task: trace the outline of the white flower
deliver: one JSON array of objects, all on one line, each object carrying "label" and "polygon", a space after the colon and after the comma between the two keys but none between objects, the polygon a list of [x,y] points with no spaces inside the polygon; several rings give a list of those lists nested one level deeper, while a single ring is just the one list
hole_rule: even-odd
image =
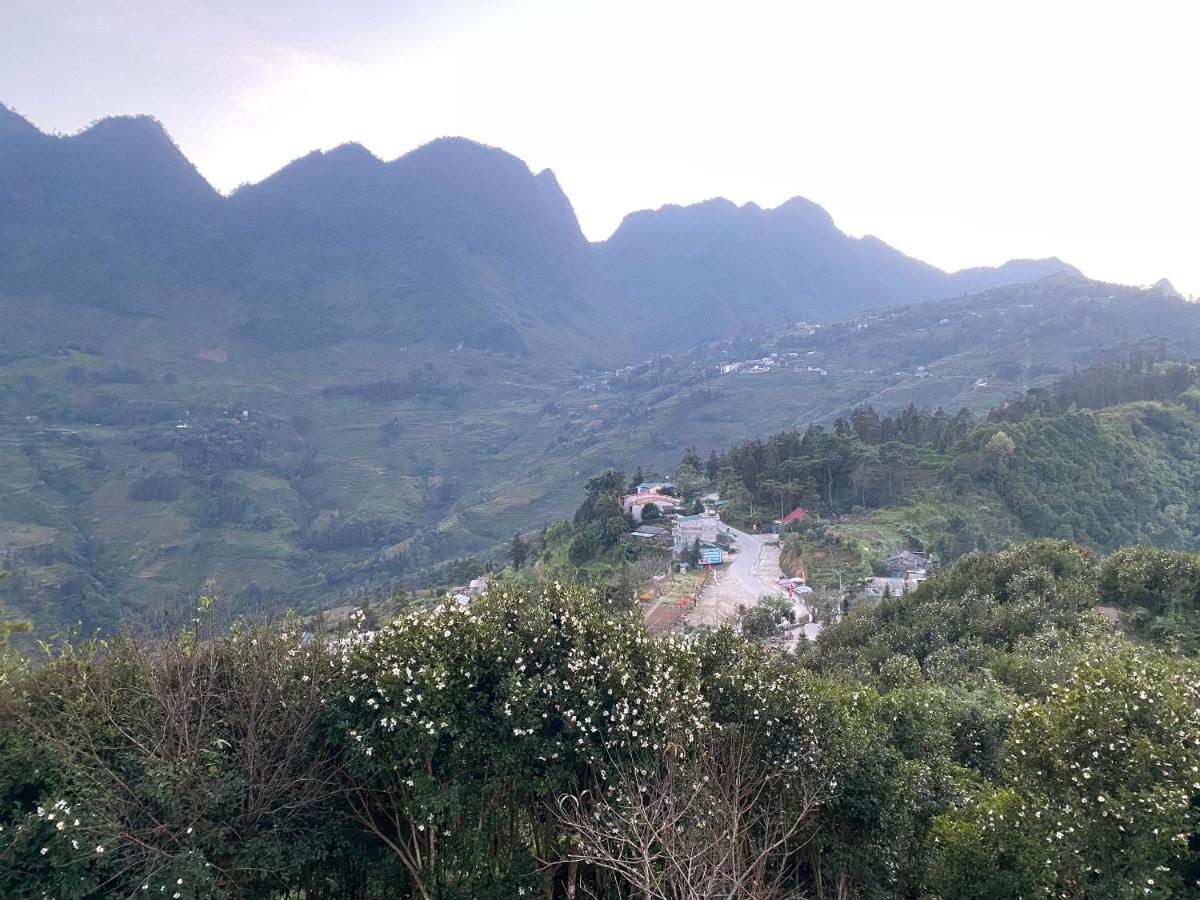
[{"label": "white flower", "polygon": [[49,852],[47,847],[42,847],[40,851],[40,855],[45,855]]},{"label": "white flower", "polygon": [[95,852],[98,854],[103,854],[104,850],[104,849],[103,845],[97,845],[95,848]]}]

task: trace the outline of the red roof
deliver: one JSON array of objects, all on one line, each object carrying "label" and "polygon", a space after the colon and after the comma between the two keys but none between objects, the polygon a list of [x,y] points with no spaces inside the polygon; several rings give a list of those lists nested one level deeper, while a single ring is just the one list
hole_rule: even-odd
[{"label": "red roof", "polygon": [[784,526],[794,523],[801,522],[804,520],[806,513],[804,508],[798,506],[782,519],[775,521]]}]

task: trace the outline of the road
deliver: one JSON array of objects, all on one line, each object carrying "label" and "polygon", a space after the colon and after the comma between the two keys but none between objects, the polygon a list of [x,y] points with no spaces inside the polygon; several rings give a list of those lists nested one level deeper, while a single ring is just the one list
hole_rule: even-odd
[{"label": "road", "polygon": [[[776,535],[750,534],[722,523],[722,528],[735,538],[740,552],[729,557],[732,561],[716,570],[687,618],[690,624],[714,627],[737,618],[739,607],[748,608],[755,605],[763,595],[787,596],[786,591],[780,587],[778,581],[782,574],[779,563],[780,552]],[[787,632],[785,643],[792,644],[801,638],[812,640],[821,632],[822,624],[811,621],[810,610],[798,595],[794,600],[797,626]]]},{"label": "road", "polygon": [[755,605],[763,594],[787,595],[777,584],[781,573],[779,566],[779,551],[775,535],[757,535],[743,532],[723,524],[721,528],[736,539],[739,552],[729,557],[732,561],[716,570],[689,617],[691,624],[714,626],[736,617],[739,606],[749,607]]}]

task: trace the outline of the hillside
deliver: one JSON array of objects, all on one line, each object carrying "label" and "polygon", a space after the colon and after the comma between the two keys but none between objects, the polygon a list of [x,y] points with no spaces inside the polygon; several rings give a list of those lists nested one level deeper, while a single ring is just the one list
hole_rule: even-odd
[{"label": "hillside", "polygon": [[[1193,897],[1200,850],[1190,837],[1200,828],[1200,665],[1172,632],[1198,619],[1196,556],[1125,550],[1106,558],[1066,541],[1038,541],[960,561],[907,595],[852,612],[795,654],[770,650],[727,627],[702,630],[687,640],[651,638],[637,613],[622,612],[588,587],[568,581],[499,582],[469,603],[411,607],[381,622],[365,611],[336,633],[293,618],[220,628],[221,607],[206,604],[162,637],[124,634],[53,653],[35,668],[0,648],[0,893],[19,900],[66,893],[83,899],[150,894],[278,900],[300,893],[363,898],[596,897],[843,897],[966,900],[1048,897]],[[1133,616],[1172,606],[1167,628],[1128,636],[1094,610],[1097,595]]]},{"label": "hillside", "polygon": [[1200,466],[1200,370],[1194,365],[1155,362],[1143,354],[1124,363],[1103,365],[1067,376],[1048,389],[1034,388],[1021,400],[998,407],[985,416],[915,408],[881,416],[872,406],[860,406],[827,429],[816,426],[746,443],[709,458],[705,474],[720,481],[728,518],[750,522],[774,518],[779,510],[803,506],[809,515],[785,536],[785,555],[817,585],[828,585],[832,571],[852,586],[872,575],[886,574],[884,555],[909,547],[928,552],[943,564],[976,550],[995,550],[1034,537],[1064,538],[1106,552],[1128,544],[1194,552],[1200,550]]},{"label": "hillside", "polygon": [[[574,509],[587,478],[610,467],[671,469],[690,445],[706,456],[752,437],[834,420],[867,403],[884,413],[909,406],[983,412],[1077,367],[1123,357],[1148,340],[1173,359],[1200,356],[1197,307],[1159,295],[1066,277],[950,301],[914,305],[804,332],[792,331],[648,361],[627,369],[586,374],[497,354],[433,351],[362,340],[265,357],[235,344],[211,346],[182,334],[174,345],[154,334],[155,324],[103,313],[44,319],[44,331],[26,344],[9,345],[0,372],[0,553],[14,576],[0,593],[45,629],[79,619],[102,628],[136,611],[187,604],[208,578],[240,608],[336,601],[401,581],[409,585],[447,583],[439,564],[468,555],[499,555],[513,534],[564,518]],[[759,373],[721,368],[772,353],[781,363]]]}]

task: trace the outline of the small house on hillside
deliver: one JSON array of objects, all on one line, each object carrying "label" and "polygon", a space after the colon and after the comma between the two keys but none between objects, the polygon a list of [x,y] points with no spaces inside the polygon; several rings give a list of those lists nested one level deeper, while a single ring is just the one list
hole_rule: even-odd
[{"label": "small house on hillside", "polygon": [[682,516],[676,519],[674,531],[674,543],[677,548],[685,545],[690,546],[697,540],[703,543],[710,543],[715,545],[720,531],[720,519],[715,513],[707,512],[689,516]]},{"label": "small house on hillside", "polygon": [[635,488],[636,493],[640,494],[647,493],[658,493],[673,494],[676,486],[669,480],[661,480],[659,481],[641,481]]},{"label": "small house on hillside", "polygon": [[639,492],[623,496],[622,504],[623,509],[639,522],[643,521],[643,514],[647,506],[654,505],[658,512],[665,515],[673,514],[680,509],[676,499],[668,495],[651,492]]},{"label": "small house on hillside", "polygon": [[772,531],[778,533],[782,531],[790,525],[799,523],[803,521],[806,515],[804,508],[798,506],[782,518],[774,520],[773,524]]},{"label": "small house on hillside", "polygon": [[925,575],[931,570],[931,562],[929,556],[923,553],[906,550],[888,556],[885,561],[891,578],[903,579],[911,575]]},{"label": "small house on hillside", "polygon": [[673,542],[672,530],[668,527],[650,524],[642,524],[635,531],[631,532],[631,537],[649,543],[666,547],[670,547]]}]

